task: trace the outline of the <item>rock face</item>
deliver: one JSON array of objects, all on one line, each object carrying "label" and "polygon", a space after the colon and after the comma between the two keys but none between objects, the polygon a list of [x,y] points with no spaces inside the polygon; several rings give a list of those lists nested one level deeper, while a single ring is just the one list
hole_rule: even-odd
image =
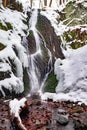
[{"label": "rock face", "polygon": [[33,31],[31,29],[29,32],[29,36],[27,37],[28,45],[29,54],[32,54],[36,52],[36,44],[35,39],[33,33]]},{"label": "rock face", "polygon": [[64,56],[60,47],[61,42],[60,38],[56,35],[52,26],[51,25],[50,21],[45,17],[39,14],[38,19],[37,27],[40,32],[44,38],[46,42],[47,47],[48,47],[52,54],[53,60],[56,58],[54,57],[59,58],[63,59],[64,57]]}]

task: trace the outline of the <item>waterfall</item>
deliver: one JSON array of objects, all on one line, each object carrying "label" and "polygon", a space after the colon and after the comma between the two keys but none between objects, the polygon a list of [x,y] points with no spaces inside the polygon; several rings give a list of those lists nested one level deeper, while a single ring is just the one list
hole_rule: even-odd
[{"label": "waterfall", "polygon": [[[33,10],[29,21],[29,32],[32,31],[35,39],[36,47],[35,52],[31,54],[31,53],[28,53],[28,56],[29,66],[27,70],[28,72],[30,84],[29,87],[30,85],[30,93],[33,94],[42,92],[45,82],[48,76],[52,69],[52,58],[51,53],[47,47],[46,46],[45,40],[38,30],[37,29],[36,27],[38,18],[38,10],[34,9],[36,10]],[[26,47],[28,51],[29,52],[28,47]],[[30,42],[29,44],[31,44]]]}]

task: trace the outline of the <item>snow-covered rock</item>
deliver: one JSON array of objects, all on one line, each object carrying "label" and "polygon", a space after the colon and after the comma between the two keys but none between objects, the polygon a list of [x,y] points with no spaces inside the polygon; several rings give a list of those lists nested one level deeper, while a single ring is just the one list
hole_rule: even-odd
[{"label": "snow-covered rock", "polygon": [[27,130],[25,127],[22,123],[22,121],[20,117],[20,114],[22,110],[22,108],[26,107],[26,100],[28,99],[25,98],[20,99],[22,100],[13,99],[15,100],[10,101],[9,105],[10,109],[10,115],[11,115],[13,119],[12,122],[16,117],[17,122],[17,126],[18,125],[20,129],[25,130]]},{"label": "snow-covered rock", "polygon": [[27,67],[28,65],[27,55],[26,52],[25,48],[21,45],[21,37],[19,36],[25,36],[25,34],[23,30],[27,30],[29,28],[23,22],[23,20],[27,20],[26,19],[25,15],[22,15],[24,14],[17,11],[13,11],[7,8],[6,9],[2,7],[0,10],[0,28],[0,43],[1,43],[6,47],[0,51],[0,57],[1,65],[0,72],[4,73],[8,71],[10,76],[0,81],[0,90],[3,96],[5,96],[5,92],[3,91],[3,87],[7,89],[12,93],[13,91],[18,94],[23,92],[24,91],[23,78],[23,67]]}]

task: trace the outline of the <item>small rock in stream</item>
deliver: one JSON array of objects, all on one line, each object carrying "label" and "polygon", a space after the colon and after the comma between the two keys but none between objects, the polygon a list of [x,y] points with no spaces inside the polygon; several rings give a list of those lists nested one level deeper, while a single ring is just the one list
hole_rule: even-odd
[{"label": "small rock in stream", "polygon": [[67,125],[69,121],[68,116],[69,115],[65,115],[57,114],[55,120],[56,118],[57,123],[61,124],[62,125]]}]

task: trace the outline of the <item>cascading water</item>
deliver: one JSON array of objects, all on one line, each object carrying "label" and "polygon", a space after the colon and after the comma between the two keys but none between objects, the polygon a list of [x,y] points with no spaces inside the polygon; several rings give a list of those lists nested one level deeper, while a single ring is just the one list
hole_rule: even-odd
[{"label": "cascading water", "polygon": [[[30,85],[29,85],[31,89],[30,90],[30,94],[34,94],[42,92],[44,84],[47,78],[49,73],[51,72],[52,68],[52,59],[51,52],[49,50],[46,46],[46,45],[45,41],[43,37],[37,29],[36,27],[38,18],[38,10],[33,10],[31,16],[30,20],[29,21],[29,33],[31,30],[35,39],[35,51],[34,53],[30,53],[30,51],[28,47],[27,43],[26,41],[26,45],[24,45],[29,53],[28,52],[28,57],[29,65],[28,69],[27,69],[29,77]],[[29,44],[31,44],[30,42]]]}]

